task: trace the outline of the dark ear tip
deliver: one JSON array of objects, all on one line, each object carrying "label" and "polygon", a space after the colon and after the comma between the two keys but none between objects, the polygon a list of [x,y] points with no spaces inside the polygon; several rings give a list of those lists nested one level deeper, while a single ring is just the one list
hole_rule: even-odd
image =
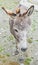
[{"label": "dark ear tip", "polygon": [[34,5],[33,5],[30,7],[34,9]]},{"label": "dark ear tip", "polygon": [[6,9],[4,7],[0,7],[4,10]]},{"label": "dark ear tip", "polygon": [[0,7],[3,9],[4,9],[4,7]]}]

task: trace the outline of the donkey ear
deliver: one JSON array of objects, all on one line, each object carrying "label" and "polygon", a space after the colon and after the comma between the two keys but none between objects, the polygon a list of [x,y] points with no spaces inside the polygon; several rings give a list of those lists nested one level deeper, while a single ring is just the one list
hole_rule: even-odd
[{"label": "donkey ear", "polygon": [[33,5],[27,10],[26,15],[29,16],[33,13],[34,9],[34,6]]},{"label": "donkey ear", "polygon": [[16,14],[11,11],[7,10],[6,8],[2,7],[2,8],[6,13],[7,14],[11,16],[16,16]]}]

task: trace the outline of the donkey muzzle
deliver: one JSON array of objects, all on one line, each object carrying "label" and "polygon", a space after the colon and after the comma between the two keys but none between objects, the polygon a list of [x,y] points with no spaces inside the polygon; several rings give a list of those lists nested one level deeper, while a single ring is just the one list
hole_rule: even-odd
[{"label": "donkey muzzle", "polygon": [[26,48],[21,48],[21,51],[24,52],[28,49]]}]

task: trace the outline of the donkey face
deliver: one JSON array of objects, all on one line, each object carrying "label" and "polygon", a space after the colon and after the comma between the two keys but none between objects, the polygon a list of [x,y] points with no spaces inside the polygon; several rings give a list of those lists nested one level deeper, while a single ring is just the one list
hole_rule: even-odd
[{"label": "donkey face", "polygon": [[16,39],[18,43],[17,45],[18,49],[23,50],[21,51],[25,51],[27,48],[27,44],[26,37],[27,39],[26,35],[28,30],[31,23],[30,19],[30,15],[31,15],[34,9],[34,6],[32,6],[27,10],[25,7],[21,6],[15,11],[17,12],[14,13],[10,11],[9,13],[3,6],[2,9],[6,11],[5,12],[11,16],[10,20],[9,21],[10,27],[10,31],[14,36]]}]

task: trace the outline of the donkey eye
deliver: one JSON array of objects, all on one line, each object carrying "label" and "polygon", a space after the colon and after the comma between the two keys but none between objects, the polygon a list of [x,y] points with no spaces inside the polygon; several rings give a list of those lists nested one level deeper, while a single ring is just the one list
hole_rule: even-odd
[{"label": "donkey eye", "polygon": [[19,32],[17,31],[19,30],[15,29],[16,32]]}]

